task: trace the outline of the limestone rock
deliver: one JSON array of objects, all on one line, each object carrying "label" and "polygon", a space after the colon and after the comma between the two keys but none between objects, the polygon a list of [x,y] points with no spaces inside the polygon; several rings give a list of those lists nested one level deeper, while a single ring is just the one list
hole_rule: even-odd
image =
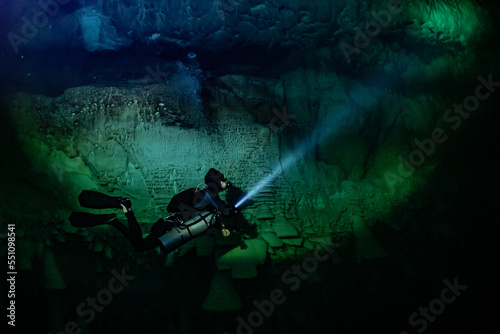
[{"label": "limestone rock", "polygon": [[308,238],[311,242],[317,243],[321,245],[330,245],[332,242],[331,237],[327,235],[322,235],[324,236],[312,236]]},{"label": "limestone rock", "polygon": [[294,238],[283,238],[281,239],[285,244],[293,246],[302,246],[303,242],[304,239],[301,237],[296,237]]},{"label": "limestone rock", "polygon": [[303,231],[304,234],[307,235],[315,235],[317,233],[313,227],[306,227]]},{"label": "limestone rock", "polygon": [[122,174],[122,178],[125,180],[125,184],[121,186],[121,190],[126,194],[134,194],[134,197],[140,199],[150,199],[150,194],[144,181],[143,176],[139,169],[136,168],[133,164],[129,162],[127,167],[127,171]]},{"label": "limestone rock", "polygon": [[231,269],[231,274],[233,278],[252,278],[257,276],[257,272],[256,268],[258,264],[263,264],[267,257],[267,244],[264,240],[258,239],[250,239],[245,240],[245,244],[233,249],[216,259],[216,264],[219,270]]},{"label": "limestone rock", "polygon": [[274,232],[264,232],[259,234],[270,246],[271,247],[275,248],[280,247],[282,247],[284,243],[283,242]]},{"label": "limestone rock", "polygon": [[291,224],[285,220],[278,220],[280,221],[275,221],[272,226],[274,231],[279,238],[290,238],[296,237],[300,236],[296,228]]},{"label": "limestone rock", "polygon": [[266,221],[259,223],[260,231],[263,232],[273,232],[272,226],[271,222],[267,221]]},{"label": "limestone rock", "polygon": [[116,177],[120,175],[127,170],[127,161],[123,158],[127,155],[124,148],[115,140],[108,140],[98,147],[91,151],[88,155],[87,165],[98,174],[107,174]]},{"label": "limestone rock", "polygon": [[254,214],[257,219],[262,220],[269,219],[273,219],[276,217],[275,216],[271,211],[268,205],[266,204],[262,204],[264,205],[260,205],[254,210]]},{"label": "limestone rock", "polygon": [[310,251],[314,250],[315,248],[314,242],[313,244],[309,239],[305,239],[303,245],[303,247]]},{"label": "limestone rock", "polygon": [[48,157],[47,165],[51,168],[47,173],[55,175],[56,178],[59,185],[64,187],[71,205],[78,207],[77,198],[82,189],[97,190],[97,184],[93,176],[91,171],[80,157],[70,158],[65,155],[63,151],[52,151]]}]

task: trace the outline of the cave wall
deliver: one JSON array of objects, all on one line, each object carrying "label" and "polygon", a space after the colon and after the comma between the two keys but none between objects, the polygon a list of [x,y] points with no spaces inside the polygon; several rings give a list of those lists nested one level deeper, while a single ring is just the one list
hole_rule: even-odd
[{"label": "cave wall", "polygon": [[[20,93],[13,97],[11,105],[19,131],[18,137],[30,162],[28,177],[34,185],[45,191],[61,205],[50,219],[64,220],[65,232],[76,233],[67,221],[68,212],[82,210],[76,199],[82,189],[98,190],[114,196],[129,196],[145,229],[158,219],[167,216],[166,207],[173,195],[187,188],[203,186],[204,176],[210,167],[223,171],[244,192],[248,192],[267,176],[274,175],[267,184],[252,197],[235,225],[247,224],[256,232],[251,236],[276,241],[268,243],[270,257],[287,258],[313,249],[333,235],[340,241],[353,232],[352,217],[359,215],[368,226],[373,226],[378,222],[399,230],[402,224],[389,218],[390,210],[407,200],[432,174],[443,151],[436,148],[422,166],[412,168],[401,161],[417,148],[415,140],[424,141],[442,121],[440,110],[446,110],[446,98],[430,95],[409,99],[385,92],[381,98],[380,87],[363,86],[359,81],[342,79],[333,73],[319,73],[312,71],[296,71],[279,80],[239,76],[223,76],[212,89],[211,114],[201,114],[170,86],[156,84],[140,87],[78,87],[68,89],[62,96],[54,98]],[[244,196],[240,193],[228,193],[226,200],[233,205]],[[264,98],[256,104],[258,95]]]},{"label": "cave wall", "polygon": [[[159,292],[177,301],[184,292],[206,312],[230,312],[241,309],[259,293],[239,280],[262,280],[262,272],[273,271],[266,286],[279,286],[290,262],[306,259],[317,249],[329,245],[338,251],[328,261],[333,264],[372,261],[376,259],[395,258],[402,271],[395,278],[413,279],[418,275],[405,247],[399,249],[378,240],[379,231],[391,230],[396,232],[419,226],[414,214],[432,204],[437,212],[454,203],[443,198],[436,207],[428,184],[438,174],[441,179],[439,192],[446,196],[457,191],[457,175],[437,172],[463,133],[492,111],[488,103],[455,133],[449,123],[443,121],[443,113],[457,97],[431,93],[408,97],[331,73],[298,70],[278,80],[234,75],[222,77],[210,86],[210,102],[203,111],[177,90],[176,82],[140,86],[100,87],[92,86],[69,88],[59,98],[20,92],[10,98],[9,103],[17,147],[10,163],[19,171],[10,177],[16,187],[9,210],[3,209],[3,221],[16,223],[19,269],[42,275],[43,288],[49,295],[51,328],[61,328],[74,314],[63,311],[61,293],[70,294],[69,308],[80,300],[70,286],[84,284],[75,274],[83,270],[102,275],[101,284],[105,284],[106,274],[119,265],[137,270],[149,270],[159,276],[152,282],[139,281],[150,286],[161,285]],[[77,197],[82,189],[93,189],[115,196],[129,196],[145,234],[156,219],[167,217],[166,206],[173,195],[186,188],[199,186],[210,167],[222,170],[244,193],[275,172],[275,177],[250,199],[239,216],[229,221],[234,234],[227,239],[214,229],[167,256],[155,251],[136,253],[117,231],[109,227],[78,229],[69,224],[68,217],[72,211],[109,212],[114,210],[90,210],[79,207]],[[430,138],[438,125],[451,137],[426,156],[424,163],[411,171],[397,158],[422,149],[415,141]],[[162,285],[166,277],[185,269],[194,260],[207,284],[197,289],[177,290]],[[436,242],[453,238],[454,232],[451,222],[436,220],[430,222]],[[70,270],[77,247],[82,268]],[[233,204],[244,195],[239,192],[227,195],[226,200]],[[190,316],[183,313],[182,326],[192,331]],[[133,288],[128,298],[145,294],[147,290]],[[309,282],[324,282],[315,271]],[[150,301],[148,308],[155,308],[159,301]],[[92,294],[92,286],[86,286],[83,291]],[[79,327],[88,328],[80,316]],[[181,278],[174,274],[172,284]],[[162,274],[162,267],[173,271]],[[284,321],[279,315],[274,321]]]}]

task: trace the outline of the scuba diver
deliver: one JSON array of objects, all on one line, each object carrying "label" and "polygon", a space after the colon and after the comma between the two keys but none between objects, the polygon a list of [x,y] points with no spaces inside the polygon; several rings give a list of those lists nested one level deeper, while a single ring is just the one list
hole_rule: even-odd
[{"label": "scuba diver", "polygon": [[80,212],[73,212],[69,218],[71,224],[76,227],[90,227],[108,224],[118,229],[133,246],[136,251],[144,251],[160,247],[167,253],[174,250],[213,227],[220,229],[225,237],[229,236],[230,232],[221,221],[220,216],[228,216],[232,213],[237,213],[236,209],[230,209],[219,197],[220,192],[233,186],[231,182],[221,173],[212,167],[205,177],[206,188],[202,189],[194,188],[188,189],[174,196],[171,200],[167,209],[172,215],[165,219],[161,219],[152,225],[150,234],[144,238],[140,226],[131,208],[131,200],[123,197],[113,197],[98,192],[85,190],[79,196],[79,202],[84,207],[100,209],[109,208],[121,208],[125,214],[128,222],[128,228],[118,220],[116,214],[96,214]]}]

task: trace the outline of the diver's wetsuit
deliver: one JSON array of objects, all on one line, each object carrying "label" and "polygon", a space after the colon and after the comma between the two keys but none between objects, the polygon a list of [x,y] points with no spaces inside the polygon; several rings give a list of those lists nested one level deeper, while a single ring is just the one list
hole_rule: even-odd
[{"label": "diver's wetsuit", "polygon": [[[73,212],[69,218],[72,225],[76,227],[91,227],[106,224],[112,225],[120,231],[133,246],[136,251],[144,251],[152,249],[158,246],[163,247],[163,244],[159,238],[177,226],[180,222],[176,216],[172,216],[164,220],[160,219],[151,227],[151,232],[148,236],[144,237],[140,226],[132,210],[128,209],[129,211],[125,213],[128,223],[128,228],[117,219],[115,214],[108,214],[102,215],[80,212]],[[217,193],[208,189],[203,189],[200,194],[201,199],[195,207],[189,219],[193,218],[204,211],[219,211],[225,216],[229,216],[230,213],[225,203],[220,198]],[[221,224],[216,224],[214,227],[222,229]]]},{"label": "diver's wetsuit", "polygon": [[[128,228],[117,219],[113,219],[108,223],[110,224],[118,229],[133,245],[136,251],[143,251],[152,249],[160,245],[162,249],[164,245],[161,241],[160,238],[175,227],[177,224],[181,224],[175,216],[170,217],[165,220],[159,220],[151,227],[151,232],[147,237],[143,238],[142,231],[133,212],[129,210],[125,215],[128,221]],[[219,211],[225,216],[229,216],[230,212],[224,202],[217,196],[213,198],[207,193],[201,203],[205,200],[209,202],[208,206],[203,204],[196,208],[198,211],[192,214],[191,219],[206,211],[207,207],[213,206],[210,211],[213,211],[214,208]],[[213,226],[219,229],[224,227],[218,222]]]},{"label": "diver's wetsuit", "polygon": [[[112,220],[110,224],[117,228],[133,245],[136,251],[143,251],[152,249],[158,246],[162,247],[163,245],[159,238],[175,227],[175,219],[160,220],[154,224],[151,230],[151,234],[144,238],[140,227],[135,216],[131,210],[124,214],[127,217],[129,228],[126,227],[116,219]],[[221,200],[217,192],[208,188],[201,191],[204,196],[203,196],[201,200],[195,207],[196,212],[191,215],[192,219],[205,210],[212,211],[219,211],[225,216],[229,216],[230,212],[224,201]],[[216,224],[216,228],[222,229],[221,224]]]},{"label": "diver's wetsuit", "polygon": [[[184,199],[179,202],[171,200],[167,209],[171,213],[180,213],[164,220],[160,220],[153,224],[150,234],[144,238],[140,227],[134,214],[128,205],[130,205],[130,200],[116,197],[112,197],[93,191],[82,191],[82,194],[78,198],[82,206],[90,208],[119,208],[123,205],[129,209],[125,214],[128,221],[128,228],[117,219],[115,214],[99,215],[90,213],[76,212],[72,213],[69,219],[72,225],[76,227],[90,227],[105,224],[110,224],[119,230],[132,244],[136,251],[145,251],[156,247],[165,245],[165,240],[161,241],[159,238],[166,234],[177,226],[183,223],[179,217],[181,214],[186,222],[206,211],[212,212],[217,211],[221,212],[225,216],[229,216],[230,212],[227,206],[219,197],[219,192],[222,191],[222,182],[228,182],[224,175],[212,167],[205,177],[206,188],[197,192],[193,188],[194,198]],[[181,193],[189,195],[193,195],[190,189]],[[215,227],[222,229],[223,225],[218,221]],[[175,238],[168,239],[170,235],[165,239],[175,242]],[[190,229],[187,233],[191,236]],[[187,207],[190,210],[183,210]]]},{"label": "diver's wetsuit", "polygon": [[129,211],[125,213],[127,219],[129,227],[128,228],[117,219],[112,220],[110,224],[116,228],[131,242],[134,247],[135,251],[144,251],[152,249],[158,246],[163,246],[159,239],[168,230],[175,226],[172,221],[171,226],[165,225],[164,228],[159,229],[152,229],[151,233],[147,237],[143,238],[142,230],[133,212],[134,211]]},{"label": "diver's wetsuit", "polygon": [[152,226],[151,232],[147,237],[143,238],[142,231],[133,211],[128,211],[125,215],[128,222],[128,227],[127,227],[117,219],[115,214],[97,214],[82,212],[75,212],[70,215],[69,219],[72,225],[76,227],[92,227],[107,224],[111,225],[118,229],[132,244],[136,251],[143,251],[155,248],[157,246],[161,246],[162,244],[159,240],[160,237],[176,226],[175,221],[172,219],[160,220]]}]

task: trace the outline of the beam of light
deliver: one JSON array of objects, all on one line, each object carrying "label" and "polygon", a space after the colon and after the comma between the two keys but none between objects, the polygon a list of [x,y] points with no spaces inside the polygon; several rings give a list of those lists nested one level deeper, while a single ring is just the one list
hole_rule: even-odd
[{"label": "beam of light", "polygon": [[[353,109],[345,105],[338,107],[330,107],[326,116],[312,132],[309,136],[304,139],[302,143],[287,156],[276,166],[273,168],[272,172],[263,179],[248,192],[243,198],[239,200],[235,207],[239,207],[245,202],[257,193],[268,184],[273,181],[287,169],[311,150],[318,146],[328,138],[332,134],[339,130],[340,127],[349,122],[354,116],[352,115]],[[368,93],[365,89],[358,86],[351,92],[351,96],[356,96],[364,95],[369,101],[364,108],[370,108],[378,102],[380,92],[374,94]]]},{"label": "beam of light", "polygon": [[340,112],[330,112],[304,141],[278,164],[278,165],[273,168],[272,172],[263,179],[248,192],[243,198],[239,200],[235,207],[239,207],[245,202],[252,197],[268,184],[273,181],[287,169],[301,158],[312,149],[328,138],[328,136],[340,128],[340,126],[344,124],[344,118],[350,111],[348,107],[343,107]]},{"label": "beam of light", "polygon": [[278,165],[272,170],[272,172],[263,179],[246,194],[243,198],[239,200],[235,207],[239,207],[250,198],[260,191],[264,187],[278,177],[282,172],[299,159],[301,153],[306,152],[306,145],[303,143],[300,147],[287,157]]}]

